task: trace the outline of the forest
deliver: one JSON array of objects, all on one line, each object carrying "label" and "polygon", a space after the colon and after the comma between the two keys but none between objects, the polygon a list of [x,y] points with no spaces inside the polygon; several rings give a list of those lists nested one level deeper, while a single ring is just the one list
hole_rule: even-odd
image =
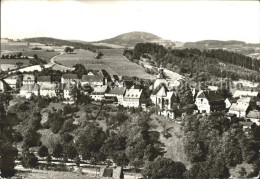
[{"label": "forest", "polygon": [[259,81],[260,79],[258,72],[260,68],[260,62],[257,60],[247,56],[237,53],[220,49],[203,50],[195,49],[173,49],[169,48],[167,49],[161,45],[149,43],[140,43],[135,46],[133,50],[127,48],[124,52],[124,55],[130,60],[134,61],[136,60],[140,60],[140,57],[147,57],[151,58],[150,61],[151,64],[155,63],[157,67],[161,64],[163,67],[181,74],[190,73],[193,77],[193,78],[199,81],[207,80],[208,76],[213,76],[225,78],[230,78],[233,80],[244,79],[252,81]]}]

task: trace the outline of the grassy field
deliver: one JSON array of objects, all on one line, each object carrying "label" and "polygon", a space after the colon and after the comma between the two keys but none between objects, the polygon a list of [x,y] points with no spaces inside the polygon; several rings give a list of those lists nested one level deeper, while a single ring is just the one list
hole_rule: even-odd
[{"label": "grassy field", "polygon": [[56,61],[66,66],[71,67],[76,64],[79,63],[83,64],[87,69],[94,69],[98,70],[101,69],[105,69],[108,73],[117,75],[122,76],[136,76],[140,78],[150,79],[154,79],[155,77],[151,75],[146,73],[143,69],[136,64],[129,61],[122,55],[124,50],[120,49],[105,49],[101,50],[104,55],[99,59],[95,59],[96,54],[86,50],[76,50],[74,53],[70,54],[64,54],[56,58]]}]

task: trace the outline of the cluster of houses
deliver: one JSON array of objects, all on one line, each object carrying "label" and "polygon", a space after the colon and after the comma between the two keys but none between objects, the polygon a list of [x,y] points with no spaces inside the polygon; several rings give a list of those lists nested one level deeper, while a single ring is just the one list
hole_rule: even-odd
[{"label": "cluster of houses", "polygon": [[[163,72],[163,68],[158,68],[159,72],[157,77],[153,84],[149,86],[150,93],[149,96],[144,92],[144,88],[136,83],[132,80],[124,80],[115,75],[110,76],[105,70],[90,71],[79,79],[77,74],[67,73],[63,74],[59,82],[54,82],[51,78],[51,76],[42,76],[36,77],[31,74],[24,74],[22,79],[19,83],[23,85],[17,85],[19,79],[15,76],[0,80],[0,91],[8,90],[7,88],[15,90],[19,87],[19,95],[29,98],[33,95],[37,96],[60,97],[68,101],[73,101],[73,91],[76,87],[83,93],[88,94],[96,101],[106,101],[127,107],[139,108],[138,107],[146,108],[147,100],[148,98],[158,109],[158,114],[167,117],[165,118],[175,119],[174,109],[173,105],[177,103],[178,94],[172,89],[174,85],[178,86],[183,79],[180,79],[178,83],[169,82]],[[234,116],[246,118],[259,125],[260,123],[260,98],[259,92],[250,90],[235,90],[231,99],[225,98],[218,93],[216,87],[209,87],[205,90],[200,90],[192,89],[192,93],[195,104],[197,108],[194,112],[199,113],[209,113],[217,111],[226,111],[228,116]],[[113,84],[111,87],[111,80]]]}]

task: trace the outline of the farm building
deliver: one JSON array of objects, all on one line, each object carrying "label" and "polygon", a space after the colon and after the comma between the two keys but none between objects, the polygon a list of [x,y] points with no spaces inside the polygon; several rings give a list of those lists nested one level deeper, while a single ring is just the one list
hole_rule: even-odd
[{"label": "farm building", "polygon": [[199,112],[202,113],[209,113],[213,111],[217,111],[224,110],[225,108],[225,104],[224,100],[225,100],[222,96],[215,91],[203,91],[203,90],[199,92],[196,98],[195,103],[197,107]]},{"label": "farm building", "polygon": [[56,95],[56,90],[57,86],[56,84],[46,83],[42,83],[40,87],[40,95],[43,96],[55,97]]},{"label": "farm building", "polygon": [[117,88],[114,88],[110,91],[107,93],[105,93],[105,97],[106,99],[108,98],[115,97],[117,100],[119,105],[122,105],[123,101],[124,94],[126,90],[126,88],[124,87],[119,88],[121,87],[119,87],[115,87]]},{"label": "farm building", "polygon": [[90,96],[96,101],[101,101],[105,99],[105,93],[107,92],[108,88],[108,86],[106,85],[102,85],[104,86],[99,86],[95,87],[93,92],[92,92]]},{"label": "farm building", "polygon": [[4,80],[11,88],[15,90],[16,89],[18,85],[20,86],[18,83],[19,79],[18,81],[18,76],[14,76],[6,78]]},{"label": "farm building", "polygon": [[251,110],[253,111],[249,111],[249,112],[246,116],[246,118],[250,119],[250,120],[258,125],[260,125],[260,111],[256,110]]},{"label": "farm building", "polygon": [[143,103],[145,103],[145,98],[143,94],[143,90],[141,89],[127,89],[124,96],[123,101],[123,103],[122,103],[124,107],[133,107],[138,108]]},{"label": "farm building", "polygon": [[20,95],[25,97],[28,98],[29,98],[33,95],[38,96],[40,92],[40,88],[39,85],[34,83],[35,84],[27,84],[23,85],[20,89]]},{"label": "farm building", "polygon": [[82,77],[81,84],[83,87],[87,85],[88,86],[102,86],[104,84],[103,79],[103,77],[102,76],[92,75],[83,75]]},{"label": "farm building", "polygon": [[233,95],[233,98],[237,98],[240,97],[238,98],[245,97],[255,97],[259,98],[259,92],[255,91],[250,91],[236,90]]},{"label": "farm building", "polygon": [[61,78],[61,83],[63,84],[67,83],[78,84],[80,81],[80,79],[78,79],[77,74],[63,74],[63,76]]}]

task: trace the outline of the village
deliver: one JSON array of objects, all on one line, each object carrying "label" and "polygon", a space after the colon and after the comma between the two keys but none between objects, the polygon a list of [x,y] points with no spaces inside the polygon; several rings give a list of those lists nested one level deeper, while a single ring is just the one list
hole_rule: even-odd
[{"label": "village", "polygon": [[140,108],[145,111],[152,107],[151,104],[156,107],[157,114],[173,120],[177,119],[174,109],[178,108],[178,99],[179,97],[176,88],[188,88],[192,95],[192,100],[196,107],[194,108],[193,113],[197,113],[205,115],[219,111],[225,112],[226,116],[231,119],[232,117],[245,118],[244,126],[245,128],[250,127],[253,123],[260,124],[260,96],[258,91],[252,87],[248,90],[238,88],[236,89],[232,89],[233,95],[229,98],[225,98],[218,93],[219,86],[207,86],[202,88],[201,86],[185,86],[188,77],[182,77],[181,79],[174,81],[170,81],[164,73],[164,70],[161,66],[158,70],[158,74],[156,80],[151,82],[141,82],[136,79],[130,77],[113,75],[108,74],[105,70],[87,70],[87,74],[83,74],[81,78],[78,78],[77,74],[68,71],[63,73],[60,79],[54,81],[52,76],[34,76],[32,72],[25,72],[21,75],[12,75],[0,81],[0,88],[1,92],[10,92],[14,95],[17,95],[29,99],[33,96],[42,96],[47,98],[51,98],[55,97],[63,100],[63,103],[70,104],[74,104],[76,96],[76,91],[89,96],[93,101],[109,103],[117,106],[121,105],[126,108]]}]

